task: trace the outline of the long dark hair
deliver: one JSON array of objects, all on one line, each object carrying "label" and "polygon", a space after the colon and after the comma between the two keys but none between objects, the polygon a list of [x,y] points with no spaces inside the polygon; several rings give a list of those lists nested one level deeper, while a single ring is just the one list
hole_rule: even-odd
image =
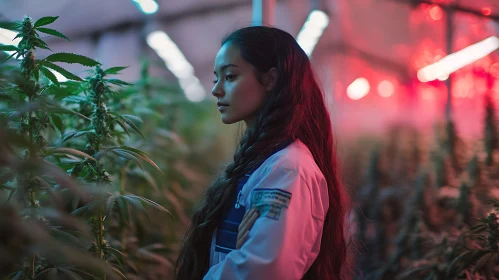
[{"label": "long dark hair", "polygon": [[251,26],[234,31],[222,41],[222,45],[231,44],[239,48],[242,58],[254,66],[257,77],[275,67],[279,73],[275,86],[257,115],[253,126],[246,130],[234,155],[234,159],[220,176],[207,189],[201,202],[193,216],[191,226],[186,232],[178,260],[175,267],[175,277],[180,280],[201,280],[209,268],[209,256],[212,237],[225,212],[229,210],[235,196],[237,181],[247,172],[262,163],[275,147],[289,139],[299,139],[308,147],[327,182],[329,194],[329,209],[325,218],[320,253],[303,279],[347,279],[345,268],[347,253],[347,245],[344,231],[345,219],[345,202],[346,198],[339,181],[330,116],[325,105],[323,93],[316,80],[308,57],[290,34],[277,28],[260,26]]}]

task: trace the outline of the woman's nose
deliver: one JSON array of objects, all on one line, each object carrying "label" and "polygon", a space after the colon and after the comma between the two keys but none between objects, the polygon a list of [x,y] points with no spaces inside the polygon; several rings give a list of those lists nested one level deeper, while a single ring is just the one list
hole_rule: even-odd
[{"label": "woman's nose", "polygon": [[216,97],[222,96],[223,94],[223,90],[219,84],[218,83],[216,84],[215,85],[212,90],[212,95]]}]

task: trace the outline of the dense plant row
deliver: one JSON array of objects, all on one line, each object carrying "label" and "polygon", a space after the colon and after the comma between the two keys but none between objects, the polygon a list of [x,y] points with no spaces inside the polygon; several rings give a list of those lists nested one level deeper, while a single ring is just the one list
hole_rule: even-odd
[{"label": "dense plant row", "polygon": [[[37,55],[37,49],[51,50],[42,37],[48,34],[69,40],[65,35],[48,27],[58,17],[45,17],[34,21],[27,16],[22,22],[0,22],[0,27],[16,32],[19,43],[15,45],[0,45],[0,51],[10,52],[0,67],[0,196],[3,219],[0,224],[2,238],[0,279],[86,279],[129,278],[165,279],[171,276],[171,269],[182,231],[189,220],[190,207],[216,164],[199,158],[205,157],[208,150],[217,150],[216,135],[205,134],[203,143],[195,135],[205,123],[200,120],[209,118],[208,112],[200,106],[187,101],[178,87],[150,77],[148,73],[149,65],[144,61],[140,80],[133,84],[114,78],[127,67],[104,67],[94,59],[71,53],[53,53],[43,58]],[[81,78],[60,66],[68,63],[76,63],[88,67],[87,78]],[[63,82],[56,75],[61,75],[68,80]]]},{"label": "dense plant row", "polygon": [[490,96],[485,95],[485,117],[483,123],[484,138],[467,142],[459,138],[452,119],[436,126],[433,135],[424,134],[406,125],[393,127],[385,139],[378,139],[375,144],[373,138],[365,139],[346,149],[346,178],[354,178],[354,173],[366,171],[364,179],[350,182],[354,189],[355,239],[358,245],[357,274],[358,279],[496,279],[499,275],[497,261],[499,232],[498,213],[499,199],[497,186],[499,182],[498,133],[494,107]]}]

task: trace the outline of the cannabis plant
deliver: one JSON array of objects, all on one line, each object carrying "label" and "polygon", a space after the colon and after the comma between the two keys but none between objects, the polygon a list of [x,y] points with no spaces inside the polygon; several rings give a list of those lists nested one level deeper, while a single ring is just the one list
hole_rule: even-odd
[{"label": "cannabis plant", "polygon": [[[499,226],[497,212],[495,209],[490,211],[486,218],[479,219],[479,222],[469,229],[469,235],[473,242],[473,248],[468,248],[459,256],[454,260],[455,266],[457,266],[459,270],[463,270],[473,268],[473,273],[484,274],[487,280],[492,279],[496,279],[495,269],[497,265],[497,259],[499,255],[499,248],[498,244],[499,240]],[[492,200],[493,205],[495,208],[499,207],[499,201]]]},{"label": "cannabis plant", "polygon": [[[77,258],[54,256],[55,248],[42,253],[33,252],[16,265],[19,271],[14,273],[16,279],[41,277],[56,278],[66,276],[78,279],[87,277],[104,279],[118,275],[124,277],[121,264],[127,256],[108,243],[108,226],[116,216],[124,226],[138,212],[147,213],[145,206],[149,205],[158,210],[169,213],[166,209],[149,199],[134,195],[116,187],[119,183],[120,160],[132,161],[142,168],[143,161],[159,170],[158,166],[141,150],[123,144],[125,136],[133,131],[144,138],[139,129],[140,118],[109,109],[111,97],[118,94],[114,86],[130,86],[127,82],[109,77],[118,73],[127,67],[113,67],[103,70],[98,62],[90,58],[70,53],[55,53],[41,59],[36,56],[36,48],[50,49],[38,34],[44,33],[70,40],[61,33],[45,26],[55,21],[58,17],[46,17],[33,22],[28,16],[22,22],[1,23],[1,27],[18,32],[16,39],[20,39],[18,45],[0,45],[0,50],[12,52],[6,61],[14,57],[20,61],[19,67],[3,66],[0,78],[7,82],[2,84],[0,97],[8,103],[6,107],[0,107],[2,128],[26,141],[26,145],[16,148],[14,152],[22,161],[0,169],[2,190],[9,193],[7,200],[11,203],[18,202],[25,209],[19,210],[24,223],[33,222],[41,223],[45,229],[58,240],[64,240]],[[56,64],[60,62],[95,67],[92,75],[84,80]],[[57,219],[61,217],[72,220],[79,216],[85,216],[90,228],[69,226]],[[59,140],[49,138],[55,135],[50,133],[49,128],[63,135]],[[54,73],[58,73],[71,81],[59,82]],[[112,270],[101,264],[111,263]],[[87,250],[95,257],[88,259]],[[7,168],[17,168],[18,172],[13,172]],[[71,213],[72,217],[63,213]]]},{"label": "cannabis plant", "polygon": [[[49,147],[46,137],[48,128],[61,130],[62,124],[61,113],[71,113],[71,110],[63,109],[51,99],[50,93],[53,89],[61,86],[55,75],[52,71],[56,71],[68,79],[81,80],[80,78],[54,63],[56,62],[77,63],[87,66],[96,66],[98,62],[86,57],[69,53],[55,53],[41,59],[36,56],[36,49],[45,49],[50,50],[48,46],[40,37],[40,32],[68,39],[58,31],[45,27],[55,21],[58,17],[45,17],[33,22],[30,17],[25,17],[22,22],[14,22],[0,23],[1,27],[18,33],[14,39],[19,39],[18,45],[0,45],[0,50],[12,52],[5,61],[14,57],[19,60],[19,71],[14,71],[5,88],[2,88],[2,94],[8,97],[8,107],[3,109],[2,114],[6,116],[4,124],[11,130],[16,129],[21,137],[28,140],[28,145],[23,149],[18,150],[23,160],[30,164],[31,162],[44,161],[47,166],[53,166],[46,158],[56,154],[91,158],[88,155],[72,149],[61,149]],[[30,168],[21,173],[14,173],[18,176],[8,181],[12,187],[9,198],[16,194],[17,199],[25,209],[23,213],[27,219],[41,221],[48,227],[54,229],[40,210],[41,205],[38,196],[45,192],[50,192],[58,183],[36,168]],[[22,273],[32,278],[36,275],[43,266],[42,261],[34,252],[24,263]],[[40,81],[40,73],[51,82],[45,83]]]},{"label": "cannabis plant", "polygon": [[90,117],[91,121],[89,126],[81,130],[68,132],[63,138],[63,142],[74,141],[84,138],[82,145],[84,153],[91,154],[92,158],[66,166],[68,172],[73,177],[93,185],[94,195],[91,201],[82,205],[72,212],[76,215],[84,215],[88,217],[94,236],[94,241],[90,249],[95,253],[96,257],[104,261],[111,260],[116,264],[115,269],[121,274],[124,253],[117,248],[112,247],[106,239],[109,224],[113,214],[117,214],[123,230],[125,225],[130,219],[129,207],[133,209],[133,213],[140,212],[147,213],[144,206],[148,205],[165,212],[170,213],[165,208],[147,198],[126,193],[123,182],[114,182],[111,174],[115,174],[117,179],[125,179],[120,177],[119,168],[115,168],[119,162],[119,158],[132,161],[142,168],[142,163],[146,162],[153,166],[161,173],[159,167],[141,150],[123,144],[123,134],[129,135],[133,131],[143,137],[135,122],[141,122],[140,118],[132,115],[122,114],[110,110],[113,106],[110,102],[112,96],[119,94],[110,85],[128,86],[129,84],[121,80],[107,77],[118,73],[127,67],[114,67],[104,70],[97,66],[93,74],[84,81],[84,96],[93,108]]}]

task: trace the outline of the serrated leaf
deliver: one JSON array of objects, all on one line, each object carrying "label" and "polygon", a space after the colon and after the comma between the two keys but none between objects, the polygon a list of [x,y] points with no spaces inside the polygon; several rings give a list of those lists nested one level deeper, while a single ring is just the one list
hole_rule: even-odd
[{"label": "serrated leaf", "polygon": [[93,209],[90,207],[92,206],[94,202],[91,202],[71,212],[71,215],[78,216],[82,216],[86,214]]},{"label": "serrated leaf", "polygon": [[130,66],[127,66],[123,67],[113,67],[108,69],[103,72],[106,74],[118,74],[118,72],[125,69],[129,67]]},{"label": "serrated leaf", "polygon": [[15,52],[13,53],[1,62],[1,63],[5,63],[7,61],[15,55],[19,53]]},{"label": "serrated leaf", "polygon": [[33,45],[36,47],[38,47],[44,49],[50,50],[53,51],[48,47],[47,43],[40,39],[36,39],[33,41]]},{"label": "serrated leaf", "polygon": [[62,142],[68,141],[68,140],[76,138],[82,136],[86,134],[94,134],[96,133],[92,130],[87,130],[89,131],[84,131],[72,132],[68,133],[63,136]]},{"label": "serrated leaf", "polygon": [[55,114],[51,114],[51,119],[56,128],[58,129],[62,136],[64,133],[64,124],[61,117],[59,115]]},{"label": "serrated leaf", "polygon": [[34,76],[36,82],[40,81],[39,80],[39,69],[37,68],[35,68],[31,74]]},{"label": "serrated leaf", "polygon": [[110,216],[111,212],[114,208],[115,204],[116,206],[116,202],[117,196],[115,195],[111,195],[107,198],[106,203],[106,216]]},{"label": "serrated leaf", "polygon": [[139,117],[132,115],[124,114],[120,116],[134,121],[136,121],[142,123],[143,123],[143,120]]},{"label": "serrated leaf", "polygon": [[110,251],[106,252],[115,259],[117,263],[117,267],[122,271],[123,269],[123,265],[121,261],[119,256],[117,256],[114,252]]},{"label": "serrated leaf", "polygon": [[41,60],[38,62],[48,68],[50,68],[56,71],[62,75],[66,78],[72,80],[78,81],[82,81],[82,79],[63,68],[57,65],[45,60]]},{"label": "serrated leaf", "polygon": [[128,224],[129,218],[128,206],[125,200],[121,196],[117,198],[116,201],[118,205],[118,209],[121,216],[124,217],[124,219]]},{"label": "serrated leaf", "polygon": [[78,112],[74,111],[70,109],[65,108],[57,106],[58,107],[52,107],[47,109],[47,111],[54,113],[67,114],[73,114],[78,116],[87,120],[91,120],[89,117],[85,116],[82,114]]},{"label": "serrated leaf", "polygon": [[53,83],[59,87],[60,86],[59,81],[58,81],[56,76],[48,69],[43,67],[41,67],[39,68],[43,75],[47,77]]},{"label": "serrated leaf", "polygon": [[0,28],[1,28],[13,31],[20,31],[21,27],[22,27],[22,23],[18,21],[7,21],[9,22],[2,21],[4,22],[0,22]]},{"label": "serrated leaf", "polygon": [[134,161],[141,169],[143,169],[140,163],[140,162],[136,156],[132,154],[122,150],[115,150],[117,149],[111,151],[116,154],[118,154],[117,155],[126,159]]},{"label": "serrated leaf", "polygon": [[63,97],[62,101],[72,103],[79,103],[85,101],[86,101],[86,97],[78,96],[69,96],[64,98]]},{"label": "serrated leaf", "polygon": [[34,25],[35,28],[38,27],[47,25],[52,23],[58,19],[58,16],[50,16],[46,17],[43,17],[37,20]]},{"label": "serrated leaf", "polygon": [[106,79],[108,80],[104,80],[106,81],[113,84],[120,86],[129,86],[133,84],[131,84],[126,82],[118,79]]},{"label": "serrated leaf", "polygon": [[146,210],[142,204],[142,202],[141,201],[137,199],[132,196],[126,195],[121,196],[136,210],[143,212],[146,212]]},{"label": "serrated leaf", "polygon": [[127,146],[121,146],[117,148],[134,153],[138,155],[138,157],[146,161],[154,167],[163,174],[163,173],[157,165],[148,157],[146,153],[140,150]]},{"label": "serrated leaf", "polygon": [[128,129],[126,126],[125,122],[118,118],[114,118],[114,120],[113,121],[119,124],[128,136],[130,136]]},{"label": "serrated leaf", "polygon": [[109,247],[105,247],[104,250],[107,251],[114,252],[122,256],[127,256],[124,253],[112,247],[108,246]]},{"label": "serrated leaf", "polygon": [[71,53],[57,53],[50,55],[44,60],[51,62],[56,62],[75,63],[80,64],[86,66],[92,67],[95,66],[100,65],[100,63],[92,59],[85,56],[80,55]]},{"label": "serrated leaf", "polygon": [[138,128],[131,120],[126,117],[125,118],[122,114],[121,119],[123,120],[136,132],[145,140],[145,138]]},{"label": "serrated leaf", "polygon": [[76,246],[82,249],[87,249],[84,243],[78,238],[69,233],[58,229],[54,227],[51,227],[49,230],[56,239],[60,240],[64,240],[71,244]]},{"label": "serrated leaf", "polygon": [[16,52],[20,50],[15,46],[13,45],[8,45],[0,44],[0,51],[16,51]]},{"label": "serrated leaf", "polygon": [[85,153],[84,152],[69,148],[51,148],[53,149],[48,149],[45,154],[45,156],[55,154],[61,154],[72,155],[82,157],[95,161],[97,161],[96,159],[89,155]]},{"label": "serrated leaf", "polygon": [[174,217],[173,214],[162,206],[155,202],[146,198],[138,196],[132,195],[128,195],[126,196],[132,198],[137,199],[144,202],[149,205],[155,208],[165,212],[169,214],[173,217]]},{"label": "serrated leaf", "polygon": [[63,34],[55,30],[48,28],[44,28],[40,27],[35,29],[39,30],[38,31],[55,36],[66,39],[66,40],[70,41],[68,37],[67,37]]}]

